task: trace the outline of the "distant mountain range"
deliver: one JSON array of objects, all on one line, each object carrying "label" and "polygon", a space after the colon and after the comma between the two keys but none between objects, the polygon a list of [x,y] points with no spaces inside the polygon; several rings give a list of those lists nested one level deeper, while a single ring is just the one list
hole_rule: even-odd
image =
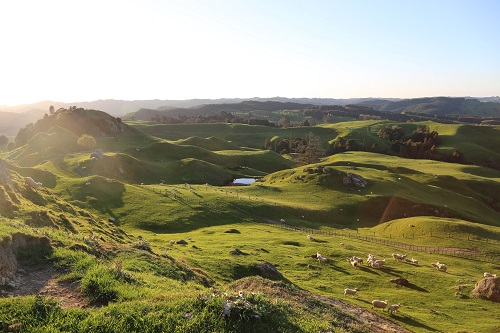
[{"label": "distant mountain range", "polygon": [[270,111],[292,109],[303,109],[315,105],[357,105],[370,107],[376,110],[393,112],[418,113],[433,115],[459,114],[463,115],[500,117],[500,96],[479,98],[463,97],[458,98],[438,97],[410,99],[404,99],[390,98],[386,99],[368,98],[335,99],[331,98],[288,98],[282,97],[260,98],[231,98],[209,99],[171,100],[103,100],[84,102],[65,103],[52,101],[42,101],[37,103],[12,106],[0,106],[0,134],[15,135],[20,128],[43,117],[51,105],[56,109],[74,106],[86,109],[101,110],[113,116],[129,119],[134,116],[138,119],[149,119],[156,114],[165,115],[196,115],[215,112],[253,111],[251,108]]},{"label": "distant mountain range", "polygon": [[380,99],[361,102],[356,104],[361,106],[370,107],[376,110],[383,111],[387,111],[399,113],[408,113],[432,115],[442,116],[455,115],[464,115],[486,117],[500,117],[500,107],[499,98],[485,98],[486,101],[480,101],[479,99],[465,98],[434,97],[430,98],[404,99],[395,101]]}]

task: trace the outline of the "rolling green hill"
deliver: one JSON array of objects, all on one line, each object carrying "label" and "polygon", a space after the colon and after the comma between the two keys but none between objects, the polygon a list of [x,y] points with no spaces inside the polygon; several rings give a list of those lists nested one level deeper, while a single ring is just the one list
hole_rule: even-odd
[{"label": "rolling green hill", "polygon": [[367,106],[382,111],[387,111],[401,113],[417,113],[440,116],[453,115],[488,116],[500,117],[500,104],[496,102],[482,102],[476,99],[441,97],[430,97],[428,98],[405,99],[396,101],[380,100],[372,100],[363,102],[355,105]]},{"label": "rolling green hill", "polygon": [[[441,141],[436,150],[444,155],[457,148],[472,159],[498,158],[498,127],[389,122],[382,120],[355,121],[309,127],[281,128],[233,124],[198,124],[154,125],[139,121],[131,128],[111,117],[87,110],[61,115],[61,121],[41,123],[27,129],[26,143],[3,155],[0,164],[0,294],[19,297],[0,297],[0,331],[13,330],[12,324],[27,332],[135,332],[389,332],[447,332],[470,331],[488,333],[497,330],[500,317],[496,303],[480,298],[471,290],[485,272],[498,273],[498,264],[489,258],[500,255],[500,171],[490,168],[422,159],[417,160],[367,151],[345,151],[323,158],[320,162],[300,167],[293,161],[297,153],[282,155],[262,148],[265,143],[315,133],[325,146],[340,137],[357,141],[361,146],[391,149],[391,142],[376,135],[381,127],[396,125],[408,133],[423,125],[439,132]],[[364,258],[370,253],[387,260],[384,268],[352,267],[344,258],[355,255]],[[105,150],[103,157],[92,157],[75,143],[84,130],[96,135],[96,148]],[[385,299],[403,305],[397,313],[370,309],[372,299]],[[235,177],[260,178],[250,186],[221,186]],[[418,265],[392,260],[391,253],[404,253],[419,260]],[[344,183],[348,173],[367,181],[365,187]],[[475,260],[445,254],[444,247],[470,253]],[[448,272],[440,272],[431,266],[436,261],[447,262]],[[388,281],[398,276],[410,280],[404,288]],[[36,190],[24,183],[24,176],[44,184]],[[343,288],[359,288],[357,297],[343,296]],[[313,256],[318,252],[327,257],[328,263],[320,263]],[[229,304],[234,307],[230,315],[220,315]],[[75,132],[77,122],[86,125]],[[108,130],[98,127],[106,122]]]}]

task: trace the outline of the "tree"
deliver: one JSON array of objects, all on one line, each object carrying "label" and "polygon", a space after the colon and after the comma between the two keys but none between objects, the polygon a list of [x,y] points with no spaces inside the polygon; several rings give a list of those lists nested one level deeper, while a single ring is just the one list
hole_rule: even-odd
[{"label": "tree", "polygon": [[55,111],[55,109],[53,105],[52,104],[49,108],[49,112],[51,116]]},{"label": "tree", "polygon": [[80,146],[81,146],[86,150],[92,150],[94,149],[96,145],[96,141],[95,138],[89,135],[85,134],[81,135],[83,136],[80,136],[77,142]]},{"label": "tree", "polygon": [[0,138],[0,146],[2,146],[7,145],[9,141],[7,137],[5,135],[1,135]]},{"label": "tree", "polygon": [[279,120],[278,125],[280,127],[284,127],[282,128],[290,127],[291,124],[289,119],[285,117],[283,117]]},{"label": "tree", "polygon": [[302,153],[301,153],[297,159],[297,162],[302,165],[310,164],[319,162],[320,158],[323,156],[325,151],[322,146],[321,141],[319,137],[309,132],[306,136],[306,146]]}]

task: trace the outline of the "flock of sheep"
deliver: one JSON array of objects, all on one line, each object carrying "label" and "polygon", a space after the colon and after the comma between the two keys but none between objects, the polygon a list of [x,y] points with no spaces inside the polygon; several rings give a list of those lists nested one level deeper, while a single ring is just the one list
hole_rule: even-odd
[{"label": "flock of sheep", "polygon": [[[377,308],[381,308],[383,311],[386,307],[391,314],[395,311],[398,311],[401,305],[399,303],[390,305],[387,300],[374,300],[370,303],[372,304],[372,309]],[[374,254],[369,254],[366,262],[370,267],[379,269],[386,264],[386,259],[377,259]],[[409,259],[406,254],[393,253],[392,256],[395,260],[415,265],[418,265],[418,260],[413,258]],[[358,266],[364,264],[364,260],[362,258],[355,256],[350,257],[346,257],[346,261],[350,263],[353,268],[358,268]],[[447,272],[447,265],[438,261],[437,263],[432,263],[432,266],[441,271]],[[352,289],[350,288],[344,288],[344,296],[351,295],[356,296],[359,289],[357,288]],[[317,252],[316,257],[319,263],[320,264],[328,262],[328,258]],[[484,277],[496,277],[496,274],[484,273]],[[307,235],[308,240],[315,241],[314,237]]]},{"label": "flock of sheep", "polygon": [[[401,305],[399,303],[390,305],[387,300],[371,300],[372,308],[381,308],[383,311],[386,307],[391,314],[395,311],[398,311]],[[377,259],[373,254],[369,254],[367,260],[368,265],[374,268],[381,268],[386,263],[386,259]],[[406,254],[393,253],[392,257],[396,260],[414,265],[418,265],[418,260],[413,258],[409,259]],[[346,257],[346,261],[350,263],[354,268],[358,268],[359,265],[363,265],[364,262],[362,258],[355,256],[350,257]],[[440,271],[445,272],[447,271],[447,265],[438,261],[437,263],[432,263],[431,265]],[[352,288],[344,288],[344,296],[350,295],[357,296],[358,288],[350,289]],[[316,257],[320,264],[328,262],[328,258],[317,252]],[[482,275],[486,278],[496,278],[496,274],[486,272]],[[308,240],[315,241],[314,237],[307,235]]]}]

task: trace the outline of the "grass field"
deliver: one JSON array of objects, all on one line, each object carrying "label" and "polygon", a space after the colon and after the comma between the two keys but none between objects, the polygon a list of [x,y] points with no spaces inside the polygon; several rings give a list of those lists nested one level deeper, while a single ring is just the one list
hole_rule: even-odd
[{"label": "grass field", "polygon": [[[413,160],[367,152],[346,152],[324,158],[320,163],[298,167],[291,159],[261,148],[266,139],[305,135],[310,131],[320,136],[325,144],[340,135],[366,144],[389,145],[375,135],[380,127],[392,123],[385,121],[355,121],[319,126],[283,129],[235,124],[202,124],[156,125],[146,122],[134,123],[148,134],[135,131],[123,136],[98,139],[97,148],[105,149],[105,158],[96,160],[90,159],[90,153],[73,147],[74,137],[60,128],[41,135],[28,145],[1,155],[10,161],[0,171],[0,237],[7,250],[9,237],[16,232],[38,237],[48,236],[54,246],[48,251],[18,252],[19,261],[35,262],[40,266],[57,268],[57,281],[74,285],[92,307],[63,309],[59,303],[43,297],[0,298],[0,331],[6,329],[4,325],[22,321],[26,332],[103,332],[122,331],[161,332],[328,332],[329,327],[338,332],[371,332],[350,311],[346,313],[319,300],[315,295],[337,298],[370,311],[373,298],[403,305],[398,313],[372,311],[416,332],[492,332],[500,330],[500,314],[496,303],[471,297],[471,291],[484,272],[499,273],[498,264],[403,248],[351,238],[326,236],[318,233],[353,234],[421,246],[464,248],[495,256],[500,255],[500,225],[498,199],[500,171],[481,167],[424,160]],[[499,128],[427,123],[442,136],[443,152],[458,146],[468,156],[477,151],[477,157],[498,154],[493,137]],[[238,315],[226,319],[220,315],[225,296],[212,296],[213,288],[236,296],[241,288],[248,303],[235,296],[243,304]],[[369,253],[388,260],[384,268],[352,267],[344,258],[355,255],[365,259]],[[273,282],[254,277],[261,274],[256,265],[266,261],[274,264],[282,275]],[[313,232],[315,241],[308,240],[305,233],[263,223],[281,220]],[[225,181],[242,176],[260,178],[250,186],[221,186]],[[347,173],[359,174],[368,182],[366,187],[343,185]],[[419,266],[392,260],[391,253],[404,253],[419,260]],[[42,182],[45,186],[37,191],[27,188],[22,178],[27,176]],[[405,277],[411,284],[402,288],[387,281],[395,277]],[[446,274],[429,265],[437,260],[449,265]],[[343,288],[359,288],[358,297],[343,297]],[[329,258],[328,264],[320,264],[312,256],[318,252]],[[50,135],[64,131],[66,140],[59,141]],[[418,123],[401,124],[410,132]],[[183,238],[187,245],[171,244]],[[229,254],[236,248],[242,251],[240,255]]]}]

